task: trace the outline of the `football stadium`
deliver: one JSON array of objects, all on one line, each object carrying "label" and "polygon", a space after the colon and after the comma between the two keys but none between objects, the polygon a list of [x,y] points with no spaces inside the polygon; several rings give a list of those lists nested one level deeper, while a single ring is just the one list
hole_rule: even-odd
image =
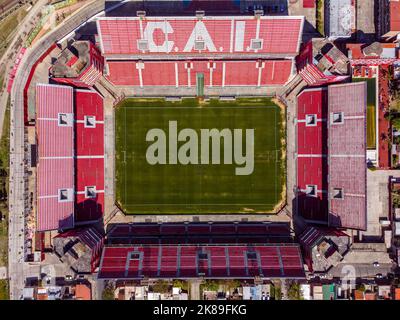
[{"label": "football stadium", "polygon": [[[164,214],[239,213],[253,212],[270,213],[282,206],[285,187],[284,170],[284,112],[268,98],[230,101],[213,100],[205,102],[192,99],[179,102],[168,102],[164,100],[126,100],[116,107],[116,200],[126,214]],[[151,142],[147,142],[146,135],[156,128],[163,130],[162,141],[157,141],[155,161],[149,161]],[[250,142],[247,138],[249,128],[254,134]],[[187,133],[183,130],[194,130]],[[157,143],[163,141],[159,147]]]},{"label": "football stadium", "polygon": [[[327,50],[313,49],[313,42],[303,39],[304,17],[244,10],[236,1],[225,1],[227,6],[209,12],[199,5],[200,1],[179,1],[173,12],[168,1],[159,2],[160,7],[143,8],[140,1],[122,1],[99,10],[89,11],[90,5],[82,9],[80,25],[67,20],[64,33],[49,33],[38,45],[34,60],[24,63],[25,82],[17,101],[29,143],[29,177],[21,183],[32,196],[29,212],[32,241],[39,250],[43,249],[46,235],[51,234],[51,248],[58,248],[57,255],[72,265],[73,270],[97,274],[98,278],[130,280],[188,278],[240,279],[305,278],[302,251],[294,236],[297,221],[304,227],[309,223],[324,228],[362,230],[366,229],[366,117],[366,82],[350,83],[345,73],[335,73],[339,59],[327,58],[338,49],[331,44]],[[86,247],[88,266],[84,269],[79,258]],[[326,65],[329,73],[317,69]],[[325,63],[316,64],[315,56]]]},{"label": "football stadium", "polygon": [[255,215],[276,214],[284,208],[286,203],[286,109],[276,94],[294,77],[294,58],[299,50],[304,18],[283,16],[207,16],[199,11],[196,16],[148,17],[141,11],[136,11],[137,17],[98,17],[95,21],[97,32],[93,37],[94,42],[81,40],[61,42],[51,48],[50,54],[58,52],[49,69],[49,83],[37,84],[35,113],[32,117],[36,122],[38,145],[38,187],[37,226],[40,231],[71,228],[76,224],[98,221],[104,216],[111,218],[118,212],[128,216],[174,215],[184,220],[190,215],[223,214],[228,221],[231,215]]}]

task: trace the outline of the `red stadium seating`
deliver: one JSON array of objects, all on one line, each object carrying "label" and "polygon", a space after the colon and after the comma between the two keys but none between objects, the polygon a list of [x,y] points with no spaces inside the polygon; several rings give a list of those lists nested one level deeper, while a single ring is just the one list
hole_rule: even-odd
[{"label": "red stadium seating", "polygon": [[221,62],[211,61],[205,61],[194,61],[190,62],[178,61],[147,61],[139,63],[135,61],[108,61],[109,73],[108,77],[111,82],[118,86],[141,86],[146,87],[153,86],[194,87],[196,84],[196,75],[200,73],[204,74],[204,83],[206,87],[237,86],[269,86],[284,85],[289,79],[292,73],[292,60],[249,60],[245,61],[241,60],[233,60]]},{"label": "red stadium seating", "polygon": [[[76,150],[76,207],[75,220],[79,222],[96,220],[102,217],[104,209],[104,120],[103,101],[101,96],[96,91],[82,90],[75,90],[76,118],[75,138]],[[95,198],[87,198],[85,195],[85,187],[96,187],[96,194]],[[95,128],[85,126],[85,116],[95,117]]]},{"label": "red stadium seating", "polygon": [[[321,88],[304,90],[298,97],[297,124],[297,186],[296,207],[299,213],[306,219],[336,227],[351,228],[361,230],[366,229],[366,94],[365,83],[334,85],[329,86],[328,90]],[[312,114],[316,119],[311,125],[306,123],[306,117]],[[307,186],[316,186],[315,194],[307,194]],[[334,115],[342,117],[343,121],[336,123],[332,121]]]},{"label": "red stadium seating", "polygon": [[[327,174],[328,170],[327,153],[327,89],[318,88],[316,89],[305,89],[298,97],[297,120],[297,187],[298,191],[296,199],[297,209],[302,216],[306,219],[321,222],[326,222],[327,218]],[[307,185],[314,185],[318,188],[316,196],[308,196],[306,193]],[[306,126],[306,119],[307,115],[315,115],[315,126]]]},{"label": "red stadium seating", "polygon": [[[200,56],[205,53],[209,55],[221,56],[228,55],[251,55],[249,54],[295,56],[298,52],[304,19],[300,17],[279,17],[263,16],[256,20],[253,16],[244,16],[216,17],[206,16],[200,21],[195,17],[173,17],[169,18],[161,17],[148,17],[143,20],[137,17],[127,18],[99,18],[97,25],[103,54],[108,58],[115,57],[123,57],[128,58],[133,55],[139,55],[148,56],[152,55],[191,56]],[[195,50],[194,41],[195,35],[206,43],[203,50]],[[139,49],[138,41],[147,40],[147,50]],[[260,48],[252,48],[251,43],[253,39],[261,40]]]},{"label": "red stadium seating", "polygon": [[134,246],[105,246],[98,276],[101,279],[140,279],[144,277],[153,278],[196,278],[200,277],[211,278],[238,278],[247,279],[256,277],[269,278],[304,278],[304,271],[299,245],[257,245],[253,246],[243,245],[230,246],[226,245],[210,245],[206,246],[198,245]]},{"label": "red stadium seating", "polygon": [[262,244],[269,243],[274,243],[291,242],[290,229],[288,224],[280,223],[260,223],[256,222],[240,223],[216,222],[211,224],[207,223],[165,223],[161,224],[143,223],[138,223],[126,225],[122,224],[110,225],[107,233],[108,243],[113,244],[125,243],[138,244],[142,243],[151,244],[225,244],[258,243]]},{"label": "red stadium seating", "polygon": [[[61,189],[69,190],[68,193],[73,193],[74,187],[74,157],[73,100],[73,89],[68,87],[44,84],[40,84],[36,86],[37,118],[38,156],[37,189],[38,197],[36,227],[37,231],[42,231],[71,228],[73,226],[74,212],[74,203],[72,194],[68,196],[65,200],[59,200],[59,194]],[[70,120],[64,125],[59,123],[59,114],[65,114]]]}]

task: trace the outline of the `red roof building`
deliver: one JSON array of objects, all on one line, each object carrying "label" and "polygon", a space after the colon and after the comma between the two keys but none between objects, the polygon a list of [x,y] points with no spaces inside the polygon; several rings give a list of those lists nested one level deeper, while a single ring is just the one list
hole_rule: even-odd
[{"label": "red roof building", "polygon": [[75,299],[78,300],[92,300],[92,298],[91,287],[87,284],[77,284],[75,287]]}]

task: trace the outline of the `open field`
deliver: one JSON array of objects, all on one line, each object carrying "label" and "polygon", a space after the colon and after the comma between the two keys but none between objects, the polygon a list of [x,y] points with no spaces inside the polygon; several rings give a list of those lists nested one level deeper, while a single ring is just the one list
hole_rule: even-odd
[{"label": "open field", "polygon": [[0,22],[0,57],[3,55],[11,41],[13,40],[13,36],[17,29],[19,25],[28,13],[26,10],[27,6],[25,4]]},{"label": "open field", "polygon": [[[225,102],[213,100],[199,104],[195,99],[187,99],[180,102],[167,102],[163,100],[127,99],[116,108],[116,179],[117,201],[126,214],[144,214],[255,213],[272,213],[283,200],[285,187],[284,134],[283,111],[268,99],[243,99]],[[201,142],[201,129],[214,129],[226,129],[243,129],[242,136],[239,146],[242,150],[242,154],[248,154],[246,147],[251,144],[246,139],[246,129],[254,129],[254,170],[244,175],[237,175],[237,168],[247,167],[247,163],[238,164],[235,151],[237,143],[225,144],[225,139],[217,139],[221,146],[212,148],[211,138],[208,153],[209,164],[203,161],[203,150]],[[188,145],[188,139],[183,139],[177,143],[178,164],[171,164],[170,159],[173,149],[169,144],[169,133],[173,134],[170,121],[177,121],[177,133],[186,128],[192,129],[197,133],[196,148],[199,143],[198,150],[191,149],[184,152],[180,148]],[[146,155],[148,148],[162,139],[145,141],[149,131],[155,128],[163,129],[166,135],[165,150],[158,149],[157,156],[166,151],[167,164],[151,163]],[[181,153],[186,156],[193,156],[191,162],[185,165],[181,163]],[[220,151],[220,164],[212,161],[215,151]],[[225,161],[225,154],[232,154],[232,162]]]},{"label": "open field", "polygon": [[375,78],[354,78],[352,82],[358,82],[367,81],[367,149],[376,149],[376,82]]}]

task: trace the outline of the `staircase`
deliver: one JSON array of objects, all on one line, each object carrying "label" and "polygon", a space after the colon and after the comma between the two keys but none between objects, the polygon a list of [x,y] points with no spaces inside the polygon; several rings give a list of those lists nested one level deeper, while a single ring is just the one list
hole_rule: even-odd
[{"label": "staircase", "polygon": [[97,91],[103,96],[105,97],[110,96],[117,102],[121,101],[124,97],[120,89],[116,88],[110,81],[103,76],[96,82],[94,86]]}]

